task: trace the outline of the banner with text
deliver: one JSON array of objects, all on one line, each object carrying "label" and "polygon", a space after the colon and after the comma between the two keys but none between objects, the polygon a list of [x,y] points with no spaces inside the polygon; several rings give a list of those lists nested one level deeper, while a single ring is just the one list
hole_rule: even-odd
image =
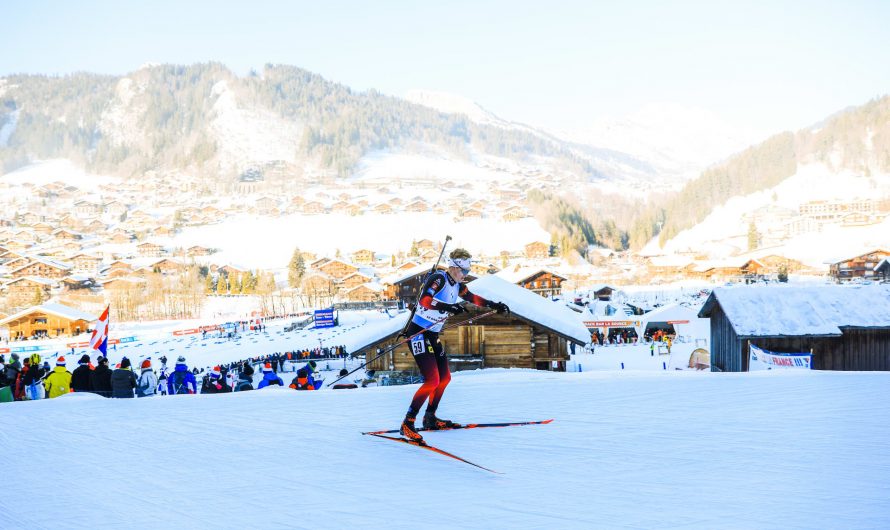
[{"label": "banner with text", "polygon": [[749,371],[753,371],[779,369],[811,369],[812,365],[812,355],[809,353],[784,353],[768,351],[751,344],[749,347]]},{"label": "banner with text", "polygon": [[318,310],[314,311],[314,318],[315,328],[323,328],[332,327],[336,326],[334,315],[334,311],[331,307],[331,309]]}]

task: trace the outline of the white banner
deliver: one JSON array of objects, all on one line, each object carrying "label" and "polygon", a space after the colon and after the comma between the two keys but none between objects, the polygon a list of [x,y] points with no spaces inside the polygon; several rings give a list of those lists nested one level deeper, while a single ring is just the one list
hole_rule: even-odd
[{"label": "white banner", "polygon": [[749,347],[749,371],[780,369],[812,369],[812,355],[809,353],[781,353],[768,351],[751,344]]}]

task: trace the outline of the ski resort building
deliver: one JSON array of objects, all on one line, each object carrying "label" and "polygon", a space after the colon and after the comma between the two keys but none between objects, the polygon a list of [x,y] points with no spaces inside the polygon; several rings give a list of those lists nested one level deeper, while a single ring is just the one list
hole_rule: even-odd
[{"label": "ski resort building", "polygon": [[773,286],[718,288],[713,291],[699,312],[700,317],[710,318],[712,371],[749,371],[748,361],[751,345],[775,352],[812,354],[812,368],[824,370],[890,370],[890,286],[882,285],[860,286],[820,286],[809,287]]},{"label": "ski resort building", "polygon": [[97,320],[95,316],[65,305],[53,303],[29,308],[0,320],[0,327],[8,327],[10,339],[18,338],[22,339],[38,336],[46,337],[71,336],[87,331],[90,322]]},{"label": "ski resort building", "polygon": [[[573,311],[562,304],[548,300],[496,276],[486,276],[468,283],[471,291],[489,300],[506,302],[512,311],[510,315],[493,314],[474,322],[472,318],[488,311],[467,303],[468,314],[451,317],[440,335],[440,339],[450,360],[452,371],[479,368],[527,368],[556,371],[565,371],[571,345],[582,346],[590,341],[590,334]],[[403,344],[369,364],[367,368],[380,371],[415,372],[416,365],[407,345]],[[366,353],[368,360],[399,341],[399,329],[374,338],[357,350]],[[455,325],[465,321],[469,322],[464,325]]]}]

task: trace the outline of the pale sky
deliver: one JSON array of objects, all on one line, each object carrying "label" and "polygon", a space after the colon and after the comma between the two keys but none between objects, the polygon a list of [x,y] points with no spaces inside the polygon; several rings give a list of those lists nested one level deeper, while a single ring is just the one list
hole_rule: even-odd
[{"label": "pale sky", "polygon": [[736,126],[769,133],[806,126],[846,106],[859,105],[890,90],[890,1],[734,1],[642,2],[596,1],[496,1],[390,2],[321,0],[312,2],[158,0],[149,2],[0,0],[3,22],[0,34],[0,74],[86,71],[122,75],[147,62],[186,64],[211,60],[222,62],[241,75],[268,62],[297,65],[359,90],[373,88],[399,97],[412,89],[444,91],[468,97],[501,117],[543,127],[581,129],[593,120],[629,113],[650,102],[668,102],[704,108]]}]

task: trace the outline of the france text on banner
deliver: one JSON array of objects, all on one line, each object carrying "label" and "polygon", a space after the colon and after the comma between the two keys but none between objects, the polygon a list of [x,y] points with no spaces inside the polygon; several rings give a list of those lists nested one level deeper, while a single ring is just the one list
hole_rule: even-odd
[{"label": "france text on banner", "polygon": [[809,353],[782,353],[765,350],[751,344],[749,348],[749,371],[780,369],[811,369],[812,365],[812,355]]}]

